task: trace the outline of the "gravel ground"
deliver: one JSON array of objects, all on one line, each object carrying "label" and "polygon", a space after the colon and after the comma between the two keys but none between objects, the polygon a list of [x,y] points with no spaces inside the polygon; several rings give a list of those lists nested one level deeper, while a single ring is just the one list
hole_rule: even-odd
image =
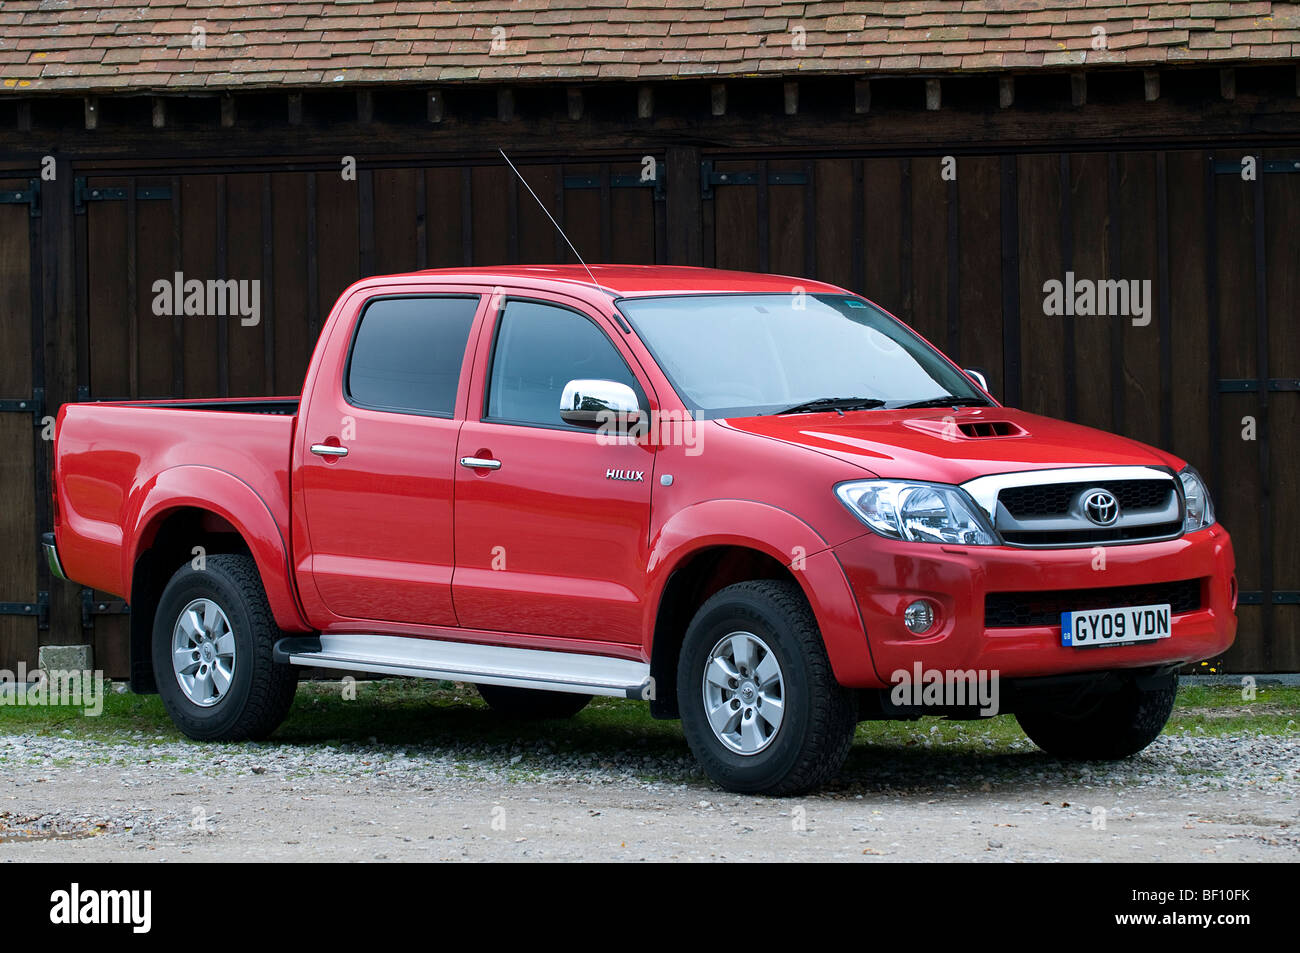
[{"label": "gravel ground", "polygon": [[1140,756],[1118,764],[1079,766],[1049,760],[1026,742],[982,756],[926,740],[901,755],[857,744],[839,783],[816,795],[782,800],[725,794],[701,776],[683,744],[681,758],[645,757],[630,749],[591,757],[558,754],[550,743],[426,745],[203,745],[139,736],[131,743],[109,744],[71,737],[15,735],[0,737],[0,860],[82,861],[293,860],[657,860],[1294,861],[1300,858],[1300,737],[1203,735],[1164,736]]}]

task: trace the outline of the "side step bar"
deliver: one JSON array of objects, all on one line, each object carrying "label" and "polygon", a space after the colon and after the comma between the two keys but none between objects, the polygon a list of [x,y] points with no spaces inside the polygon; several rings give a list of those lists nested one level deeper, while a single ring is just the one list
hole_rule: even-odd
[{"label": "side step bar", "polygon": [[475,683],[481,683],[564,692],[632,698],[649,698],[650,667],[647,663],[603,656],[383,635],[347,634],[281,638],[275,645],[274,656],[279,663]]}]

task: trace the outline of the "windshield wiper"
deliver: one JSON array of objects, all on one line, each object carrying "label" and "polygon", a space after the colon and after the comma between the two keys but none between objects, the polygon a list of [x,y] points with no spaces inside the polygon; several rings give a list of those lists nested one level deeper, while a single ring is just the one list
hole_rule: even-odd
[{"label": "windshield wiper", "polygon": [[846,410],[879,408],[884,405],[885,401],[875,398],[855,397],[826,397],[804,402],[782,410],[773,412],[773,415],[777,415],[814,412],[831,410],[839,412]]},{"label": "windshield wiper", "polygon": [[906,409],[936,407],[985,406],[990,406],[988,399],[976,397],[963,397],[951,395],[927,399],[896,405],[895,409]]}]

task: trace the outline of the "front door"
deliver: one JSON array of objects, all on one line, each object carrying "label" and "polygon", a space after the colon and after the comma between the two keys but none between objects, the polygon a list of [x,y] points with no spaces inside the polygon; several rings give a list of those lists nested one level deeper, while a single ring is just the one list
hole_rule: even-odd
[{"label": "front door", "polygon": [[502,298],[486,373],[486,399],[467,414],[456,453],[454,601],[461,626],[477,629],[609,642],[641,642],[654,454],[647,446],[566,424],[559,416],[562,390],[571,379],[608,380],[630,385],[646,410],[645,389],[607,333],[609,325],[594,315],[555,302]]}]

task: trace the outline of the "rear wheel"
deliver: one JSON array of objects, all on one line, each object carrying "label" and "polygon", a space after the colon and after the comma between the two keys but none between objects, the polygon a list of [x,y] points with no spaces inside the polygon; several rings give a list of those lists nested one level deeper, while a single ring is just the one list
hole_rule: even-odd
[{"label": "rear wheel", "polygon": [[1017,714],[1017,720],[1027,736],[1046,753],[1066,760],[1120,760],[1143,750],[1158,737],[1171,715],[1178,684],[1177,672],[1154,681],[1140,684],[1132,678],[1119,690],[1072,711],[1033,710]]},{"label": "rear wheel", "polygon": [[265,738],[281,723],[288,712],[296,689],[298,669],[273,662],[273,647],[280,634],[269,607],[254,560],[247,555],[221,554],[207,557],[203,570],[188,564],[176,572],[163,591],[155,617],[153,633],[153,665],[160,696],[176,726],[194,739],[230,741]]},{"label": "rear wheel", "polygon": [[564,719],[576,715],[592,700],[590,695],[484,684],[477,684],[476,688],[483,699],[493,711],[521,719]]},{"label": "rear wheel", "polygon": [[745,793],[795,794],[820,786],[835,776],[849,753],[857,720],[856,695],[836,683],[815,618],[797,584],[782,581],[764,580],[735,584],[718,592],[701,607],[687,630],[679,662],[677,695],[687,742],[710,778],[727,790]]}]

